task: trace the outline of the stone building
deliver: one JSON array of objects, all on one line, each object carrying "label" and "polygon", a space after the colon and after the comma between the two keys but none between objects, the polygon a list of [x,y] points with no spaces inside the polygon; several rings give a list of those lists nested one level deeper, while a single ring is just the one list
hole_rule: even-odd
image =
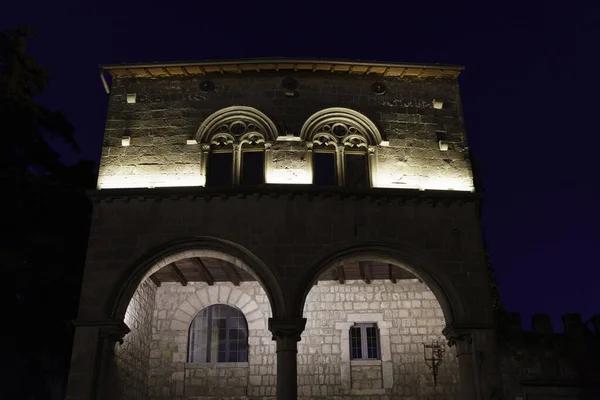
[{"label": "stone building", "polygon": [[100,75],[110,100],[90,238],[67,392],[68,399],[136,399],[479,399],[532,397],[518,383],[519,368],[500,351],[492,313],[489,281],[479,223],[481,195],[474,189],[458,85],[461,67],[321,60],[263,59],[228,61],[104,66]]}]

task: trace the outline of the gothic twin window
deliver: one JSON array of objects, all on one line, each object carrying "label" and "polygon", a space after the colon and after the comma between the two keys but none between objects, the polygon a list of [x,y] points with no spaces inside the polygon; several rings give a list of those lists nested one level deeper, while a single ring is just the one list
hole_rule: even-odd
[{"label": "gothic twin window", "polygon": [[377,325],[373,323],[358,323],[350,328],[350,352],[351,360],[376,360],[380,358],[380,346]]},{"label": "gothic twin window", "polygon": [[300,134],[301,140],[306,141],[312,152],[312,163],[313,183],[322,186],[344,186],[350,188],[371,188],[371,177],[373,172],[369,157],[374,148],[381,143],[381,136],[376,126],[365,116],[355,111],[343,108],[328,108],[315,113],[305,122]]},{"label": "gothic twin window", "polygon": [[199,312],[193,320],[189,331],[188,354],[188,362],[194,363],[248,362],[248,330],[245,318],[240,310],[226,305],[218,304],[210,306]]},{"label": "gothic twin window", "polygon": [[206,186],[257,185],[265,183],[265,177],[266,153],[271,144],[276,138],[276,127],[266,116],[259,111],[249,107],[236,106],[223,109],[214,113],[205,120],[198,131],[197,140],[203,147],[203,167],[206,178]]},{"label": "gothic twin window", "polygon": [[[228,107],[209,116],[199,129],[197,136],[199,142],[203,144],[203,167],[206,178],[206,186],[256,185],[265,183],[265,174],[271,143],[276,140],[277,130],[273,123],[261,112],[249,107]],[[329,108],[313,114],[306,122],[300,131],[300,139],[306,143],[311,154],[309,160],[313,175],[313,184],[321,186],[344,186],[350,188],[371,188],[371,177],[373,173],[369,155],[377,145],[381,143],[381,136],[375,125],[363,115],[355,111],[343,108]]]}]

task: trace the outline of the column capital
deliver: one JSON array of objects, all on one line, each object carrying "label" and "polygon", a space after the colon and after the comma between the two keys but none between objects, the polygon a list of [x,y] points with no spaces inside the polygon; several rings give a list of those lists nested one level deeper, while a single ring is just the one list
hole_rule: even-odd
[{"label": "column capital", "polygon": [[130,328],[122,321],[118,320],[75,320],[72,324],[76,327],[93,327],[98,328],[99,332],[101,338],[114,343],[118,342],[122,345],[124,336],[130,332]]},{"label": "column capital", "polygon": [[306,322],[306,318],[277,317],[269,318],[268,323],[268,329],[272,332],[273,336],[273,340],[280,339],[294,338],[299,342],[301,335],[305,328]]},{"label": "column capital", "polygon": [[495,329],[494,325],[486,324],[457,324],[453,323],[448,325],[443,329],[442,334],[446,337],[448,341],[450,346],[454,345],[457,342],[466,342],[471,343],[475,332],[487,331]]}]

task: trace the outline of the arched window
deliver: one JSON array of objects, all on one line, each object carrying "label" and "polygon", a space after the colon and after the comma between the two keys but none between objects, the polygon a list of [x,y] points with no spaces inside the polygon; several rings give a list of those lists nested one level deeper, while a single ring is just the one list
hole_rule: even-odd
[{"label": "arched window", "polygon": [[212,114],[203,122],[196,135],[196,141],[202,145],[202,172],[206,179],[206,186],[253,185],[265,183],[266,169],[269,164],[269,159],[271,143],[277,138],[277,130],[273,122],[265,115],[254,108],[242,106],[235,106],[220,110]]},{"label": "arched window", "polygon": [[329,108],[316,113],[307,120],[302,128],[300,135],[302,140],[306,141],[311,155],[308,159],[311,163],[314,184],[324,186],[343,186],[351,188],[369,188],[372,184],[372,177],[374,173],[374,148],[381,143],[382,139],[378,129],[368,118],[356,111],[344,108]]},{"label": "arched window", "polygon": [[246,320],[242,312],[236,308],[227,305],[217,304],[208,307],[199,312],[193,320],[190,326],[188,348],[188,362],[193,363],[242,362],[248,362],[248,329]]}]

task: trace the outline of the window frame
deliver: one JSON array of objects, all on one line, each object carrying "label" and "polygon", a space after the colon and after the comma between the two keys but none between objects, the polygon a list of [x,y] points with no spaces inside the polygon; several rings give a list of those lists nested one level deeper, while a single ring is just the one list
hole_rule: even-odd
[{"label": "window frame", "polygon": [[255,145],[241,144],[235,143],[229,146],[219,147],[212,145],[207,148],[203,154],[203,157],[208,161],[202,165],[204,165],[204,173],[206,178],[204,187],[221,187],[221,185],[213,185],[209,184],[208,177],[210,173],[211,165],[210,159],[213,154],[220,153],[227,153],[232,154],[232,171],[231,184],[225,185],[225,187],[234,186],[257,186],[255,185],[246,185],[242,183],[243,165],[244,153],[249,152],[260,152],[263,154],[262,173],[262,183],[256,185],[265,185],[267,178],[267,172],[269,151],[269,147],[266,143],[262,143]]},{"label": "window frame", "polygon": [[[186,362],[194,364],[215,364],[238,363],[247,363],[249,356],[249,331],[246,318],[242,311],[232,306],[225,304],[213,304],[198,312],[191,322],[188,331],[188,348]],[[215,310],[221,307],[229,313],[223,318],[216,318],[224,320],[225,330],[225,338],[224,342],[225,354],[224,361],[219,361],[219,348],[221,344],[218,338],[221,334],[220,329],[217,329],[217,339],[216,346],[213,346],[213,331],[210,330],[213,325],[213,317]],[[231,350],[234,340],[230,338],[231,322],[235,319],[240,319],[237,323],[239,328],[245,333],[245,350]],[[196,357],[196,348],[205,348],[205,360],[200,359],[200,355]],[[201,328],[195,330],[195,334],[199,336],[199,345],[193,343],[195,336],[193,331],[198,319],[202,319],[197,325]],[[229,361],[231,352],[237,353],[238,361]],[[216,347],[216,360],[211,360],[213,351]],[[235,310],[235,317],[230,313]],[[239,358],[240,354],[244,355],[241,360]],[[207,329],[200,329],[205,326]]]},{"label": "window frame", "polygon": [[[237,171],[235,171],[235,165],[234,168],[234,176],[237,172],[238,177],[237,182],[234,178],[234,184],[245,186],[252,186],[263,185],[266,183],[267,153],[267,149],[264,143],[259,144],[255,145],[250,145],[246,143],[240,145],[239,154],[239,167]],[[244,153],[250,153],[252,152],[259,152],[263,154],[262,171],[262,183],[256,184],[248,184],[242,183],[243,174],[244,168]],[[235,156],[234,158],[234,164],[235,162]]]},{"label": "window frame", "polygon": [[[236,177],[235,162],[236,159],[235,154],[235,150],[233,146],[215,147],[213,149],[212,146],[206,154],[207,159],[206,168],[206,178],[205,187],[227,187],[231,186],[235,184],[235,175]],[[209,184],[209,175],[212,168],[212,156],[215,154],[231,154],[232,171],[232,175],[230,178],[230,183],[223,185],[217,185]]]},{"label": "window frame", "polygon": [[311,150],[310,159],[310,163],[313,185],[315,173],[318,173],[314,160],[314,155],[318,153],[334,153],[335,175],[336,184],[335,184],[330,187],[335,187],[335,186],[347,188],[346,183],[346,155],[360,155],[365,157],[365,172],[367,179],[365,189],[373,188],[373,173],[374,168],[371,161],[371,150],[365,147],[355,148],[351,148],[343,144],[334,143],[328,144],[323,144],[313,143],[309,149]]},{"label": "window frame", "polygon": [[[350,361],[356,361],[368,361],[381,360],[381,342],[380,337],[379,328],[377,323],[363,322],[359,323],[355,323],[350,327],[349,332]],[[375,343],[376,357],[373,358],[368,356],[369,352],[368,351],[368,341],[367,328],[375,328]],[[359,358],[355,358],[353,348],[353,329],[355,329],[359,327],[360,331],[361,357]]]}]

